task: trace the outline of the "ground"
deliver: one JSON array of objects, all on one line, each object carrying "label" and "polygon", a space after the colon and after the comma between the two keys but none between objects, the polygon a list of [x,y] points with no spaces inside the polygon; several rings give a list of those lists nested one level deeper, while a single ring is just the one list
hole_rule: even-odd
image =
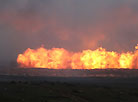
[{"label": "ground", "polygon": [[122,85],[114,86],[97,85],[93,84],[85,84],[75,83],[57,82],[46,82],[48,81],[40,82],[21,81],[11,81],[9,82],[0,82],[0,101],[3,102],[138,102],[138,89],[137,87],[133,88],[134,87],[123,87]]}]

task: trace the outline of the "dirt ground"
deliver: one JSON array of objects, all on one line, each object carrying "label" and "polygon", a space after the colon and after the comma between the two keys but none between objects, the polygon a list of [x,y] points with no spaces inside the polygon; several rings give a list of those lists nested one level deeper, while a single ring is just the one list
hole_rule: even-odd
[{"label": "dirt ground", "polygon": [[17,81],[13,80],[15,81],[0,82],[0,101],[3,102],[138,102],[138,88],[136,87],[130,86],[132,87],[127,87],[123,86],[126,84],[121,84],[117,83],[117,85],[113,86],[115,85],[109,86],[111,85],[90,84],[75,83],[59,82],[54,82],[44,81],[39,82],[23,81]]}]

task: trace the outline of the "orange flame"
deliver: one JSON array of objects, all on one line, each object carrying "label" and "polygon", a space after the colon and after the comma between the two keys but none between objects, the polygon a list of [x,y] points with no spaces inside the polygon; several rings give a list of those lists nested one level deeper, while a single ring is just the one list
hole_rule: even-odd
[{"label": "orange flame", "polygon": [[81,52],[73,53],[75,52],[70,52],[62,48],[53,48],[50,50],[48,50],[43,47],[41,47],[35,50],[28,48],[23,54],[19,54],[17,59],[17,63],[20,64],[21,67],[28,67],[42,68],[65,69],[69,68],[74,69],[96,69],[100,68],[104,69],[109,68],[119,68],[117,69],[124,68],[130,68],[130,69],[134,68],[138,68],[138,43],[136,47],[136,51],[133,52],[119,53],[112,51],[105,51],[107,50],[103,48],[99,48],[95,50],[85,50]]}]

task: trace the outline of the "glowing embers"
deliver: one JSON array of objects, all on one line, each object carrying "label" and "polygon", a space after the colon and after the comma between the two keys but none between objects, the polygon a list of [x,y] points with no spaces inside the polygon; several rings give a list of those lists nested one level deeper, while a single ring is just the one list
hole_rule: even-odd
[{"label": "glowing embers", "polygon": [[117,69],[124,68],[138,68],[138,45],[134,48],[136,48],[136,51],[134,52],[118,53],[113,51],[105,51],[107,50],[103,48],[99,48],[95,50],[85,50],[81,52],[75,52],[77,53],[71,52],[70,52],[62,48],[53,48],[49,50],[44,48],[45,47],[41,47],[35,50],[28,48],[23,54],[19,54],[17,59],[18,65],[19,63],[21,67],[29,67],[42,68],[61,69],[65,69],[69,68],[74,69],[96,69],[100,68],[104,69],[109,68],[119,68]]}]

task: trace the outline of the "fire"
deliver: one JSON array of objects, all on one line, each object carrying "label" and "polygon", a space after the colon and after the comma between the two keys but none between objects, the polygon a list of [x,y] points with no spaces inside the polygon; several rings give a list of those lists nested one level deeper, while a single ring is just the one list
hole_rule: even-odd
[{"label": "fire", "polygon": [[63,48],[59,49],[60,48],[54,48],[50,50],[48,50],[42,47],[38,48],[40,49],[35,50],[28,48],[25,52],[24,54],[19,54],[17,61],[17,62],[21,64],[22,67],[33,67],[48,68],[52,68],[56,69],[61,68],[66,68],[68,67],[68,63],[70,56],[69,58],[69,53],[64,49]]},{"label": "fire", "polygon": [[106,51],[106,49],[102,48],[101,47],[95,50],[84,50],[81,52],[70,52],[63,48],[58,48],[46,49],[43,47],[41,47],[35,50],[33,49],[28,48],[23,54],[19,54],[17,59],[17,63],[22,67],[32,68],[30,67],[40,68],[59,69],[65,69],[69,68],[74,69],[97,69],[102,68],[100,69],[113,68],[119,68],[117,69],[123,68],[127,68],[131,69],[134,68],[138,68],[138,43],[137,46],[134,48],[137,49],[133,52],[119,53],[112,51]]}]

